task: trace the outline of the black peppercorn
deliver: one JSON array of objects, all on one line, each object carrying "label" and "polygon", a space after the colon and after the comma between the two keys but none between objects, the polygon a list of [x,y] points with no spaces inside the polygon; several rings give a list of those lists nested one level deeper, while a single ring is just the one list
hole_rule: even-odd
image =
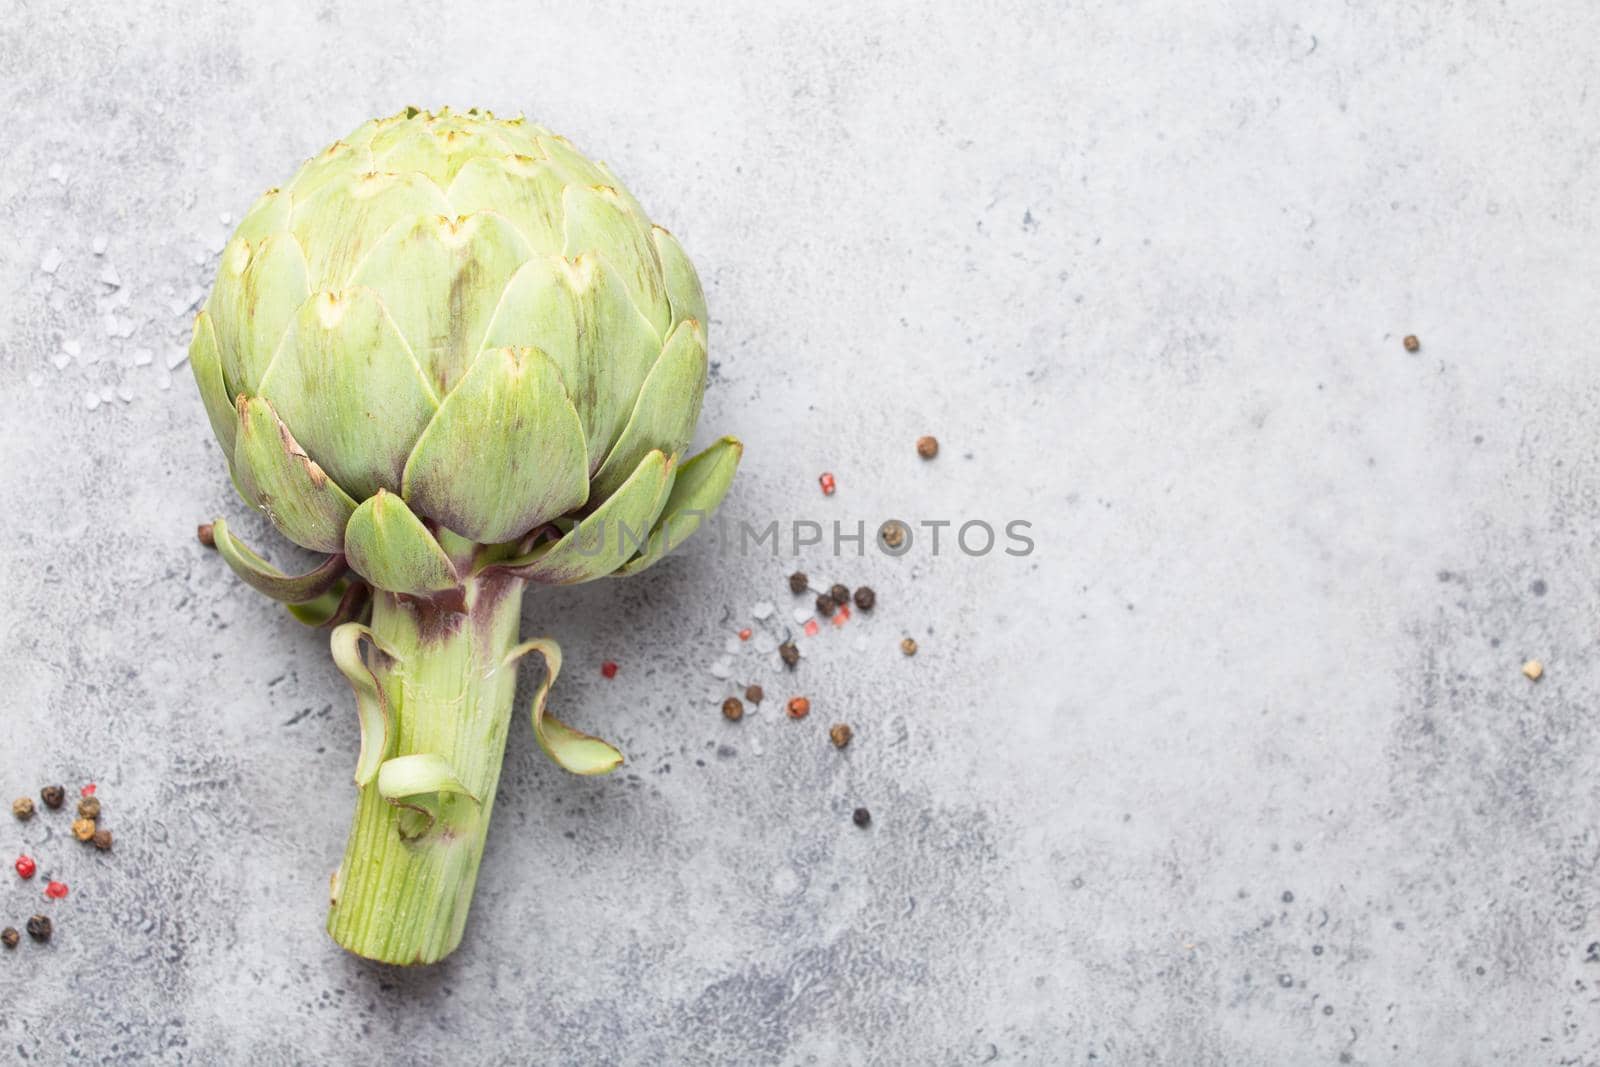
[{"label": "black peppercorn", "polygon": [[857,589],[854,594],[854,603],[861,611],[871,611],[875,605],[875,593],[870,587],[862,586]]},{"label": "black peppercorn", "polygon": [[65,790],[60,784],[43,787],[40,794],[45,806],[52,810],[58,810],[63,806],[65,799]]},{"label": "black peppercorn", "polygon": [[845,585],[838,583],[834,583],[829,590],[829,595],[837,605],[844,605],[849,603],[850,599],[850,590]]},{"label": "black peppercorn", "polygon": [[97,850],[104,851],[110,851],[113,847],[113,835],[111,831],[107,829],[99,829],[94,834],[92,838],[93,844]]},{"label": "black peppercorn", "polygon": [[837,604],[833,597],[828,594],[821,594],[816,598],[815,605],[816,611],[825,617],[831,617],[836,610]]},{"label": "black peppercorn", "polygon": [[797,665],[801,657],[798,647],[791,641],[786,641],[779,646],[778,652],[784,664],[792,669]]},{"label": "black peppercorn", "polygon": [[735,722],[742,720],[744,712],[744,707],[737,697],[729,697],[722,703],[722,714],[729,720]]},{"label": "black peppercorn", "polygon": [[13,927],[7,927],[2,931],[0,931],[0,944],[3,944],[6,949],[15,949],[19,943],[20,939],[20,934],[18,930]]},{"label": "black peppercorn", "polygon": [[26,931],[32,939],[41,943],[50,941],[53,931],[53,924],[49,917],[42,915],[35,915],[26,922]]},{"label": "black peppercorn", "polygon": [[792,593],[798,595],[806,592],[809,585],[809,579],[805,573],[797,571],[789,576],[789,586]]},{"label": "black peppercorn", "polygon": [[754,704],[758,704],[764,699],[764,691],[762,687],[758,685],[751,685],[746,688],[745,699]]},{"label": "black peppercorn", "polygon": [[857,807],[852,814],[852,820],[857,827],[866,828],[871,822],[871,815],[868,809],[864,807]]}]

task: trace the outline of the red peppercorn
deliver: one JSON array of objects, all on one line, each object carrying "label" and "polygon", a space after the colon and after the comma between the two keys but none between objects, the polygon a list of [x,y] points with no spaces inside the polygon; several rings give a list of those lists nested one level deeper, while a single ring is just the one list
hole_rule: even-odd
[{"label": "red peppercorn", "polygon": [[37,867],[34,859],[26,855],[21,855],[15,862],[15,868],[18,875],[24,879],[30,879],[35,875]]},{"label": "red peppercorn", "polygon": [[619,669],[617,664],[613,661],[607,660],[602,663],[601,668],[601,673],[605,678],[610,679],[615,677]]},{"label": "red peppercorn", "polygon": [[824,494],[829,496],[833,495],[836,489],[836,482],[833,474],[829,472],[823,472],[819,478],[819,483]]},{"label": "red peppercorn", "polygon": [[81,788],[80,795],[86,798],[95,795],[98,786],[95,783],[91,782]]},{"label": "red peppercorn", "polygon": [[56,881],[51,881],[46,884],[45,895],[51,899],[63,899],[69,895],[69,887],[64,883]]},{"label": "red peppercorn", "polygon": [[810,712],[810,704],[808,698],[801,696],[797,696],[790,699],[787,704],[786,710],[789,717],[796,720],[805,718]]},{"label": "red peppercorn", "polygon": [[753,633],[752,628],[745,628],[738,631],[738,636],[741,641],[747,641],[752,637]]}]

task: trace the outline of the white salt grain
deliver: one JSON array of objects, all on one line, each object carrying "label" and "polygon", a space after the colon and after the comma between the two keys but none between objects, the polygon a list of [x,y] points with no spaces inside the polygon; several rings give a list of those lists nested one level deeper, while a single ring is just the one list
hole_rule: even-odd
[{"label": "white salt grain", "polygon": [[166,361],[167,368],[171,370],[176,368],[183,364],[188,358],[188,350],[185,348],[179,348],[169,352]]},{"label": "white salt grain", "polygon": [[84,395],[84,403],[86,408],[92,411],[98,408],[101,402],[100,397],[95,392],[90,392]]},{"label": "white salt grain", "polygon": [[45,253],[40,265],[40,270],[47,275],[54,275],[63,261],[63,255],[58,248],[53,247]]},{"label": "white salt grain", "polygon": [[114,289],[121,288],[122,283],[119,275],[113,264],[107,262],[101,271],[99,277],[102,283]]},{"label": "white salt grain", "polygon": [[133,366],[146,366],[151,364],[153,360],[153,352],[147,348],[137,348],[132,354],[131,361]]},{"label": "white salt grain", "polygon": [[792,616],[795,622],[802,625],[811,620],[813,613],[811,610],[803,608],[797,608],[792,611]]},{"label": "white salt grain", "polygon": [[730,678],[732,674],[732,667],[731,658],[724,656],[713,662],[710,668],[710,673],[715,677],[722,679]]},{"label": "white salt grain", "polygon": [[98,234],[93,238],[92,247],[94,255],[99,256],[104,255],[108,247],[108,238],[103,234]]},{"label": "white salt grain", "polygon": [[764,621],[772,616],[775,610],[774,606],[771,602],[763,601],[752,606],[751,611],[751,617],[757,621]]}]

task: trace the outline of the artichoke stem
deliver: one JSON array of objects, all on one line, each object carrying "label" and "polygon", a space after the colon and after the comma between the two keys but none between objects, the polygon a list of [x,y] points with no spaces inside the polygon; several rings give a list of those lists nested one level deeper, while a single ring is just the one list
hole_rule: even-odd
[{"label": "artichoke stem", "polygon": [[424,754],[441,756],[476,801],[464,797],[452,820],[440,819],[418,834],[416,809],[399,807],[379,794],[379,775],[360,787],[356,816],[341,864],[333,877],[327,930],[342,947],[360,956],[392,964],[424,964],[439,961],[457,947],[463,935],[499,778],[516,686],[516,668],[504,662],[518,638],[523,582],[513,578],[470,579],[465,589],[465,614],[443,605],[382,592],[375,593],[371,626],[380,647],[392,655],[371,654],[368,663],[386,699],[388,723],[383,759]]}]

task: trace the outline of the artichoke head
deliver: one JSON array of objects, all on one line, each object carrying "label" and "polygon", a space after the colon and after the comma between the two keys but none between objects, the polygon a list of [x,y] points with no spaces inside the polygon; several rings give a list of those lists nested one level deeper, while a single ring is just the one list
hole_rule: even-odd
[{"label": "artichoke head", "polygon": [[365,124],[306,163],[288,183],[261,196],[224,249],[215,285],[195,322],[190,356],[203,402],[239,493],[291,540],[330,558],[300,579],[279,574],[218,526],[218,546],[247,582],[302,607],[305,621],[330,622],[357,586],[431,597],[459,586],[467,568],[495,566],[532,581],[566,584],[644,568],[675,547],[722,500],[739,460],[741,444],[726,437],[692,459],[683,458],[698,421],[707,372],[706,305],[695,269],[674,237],[650,219],[611,172],[544,128],[478,111],[406,111]]}]

